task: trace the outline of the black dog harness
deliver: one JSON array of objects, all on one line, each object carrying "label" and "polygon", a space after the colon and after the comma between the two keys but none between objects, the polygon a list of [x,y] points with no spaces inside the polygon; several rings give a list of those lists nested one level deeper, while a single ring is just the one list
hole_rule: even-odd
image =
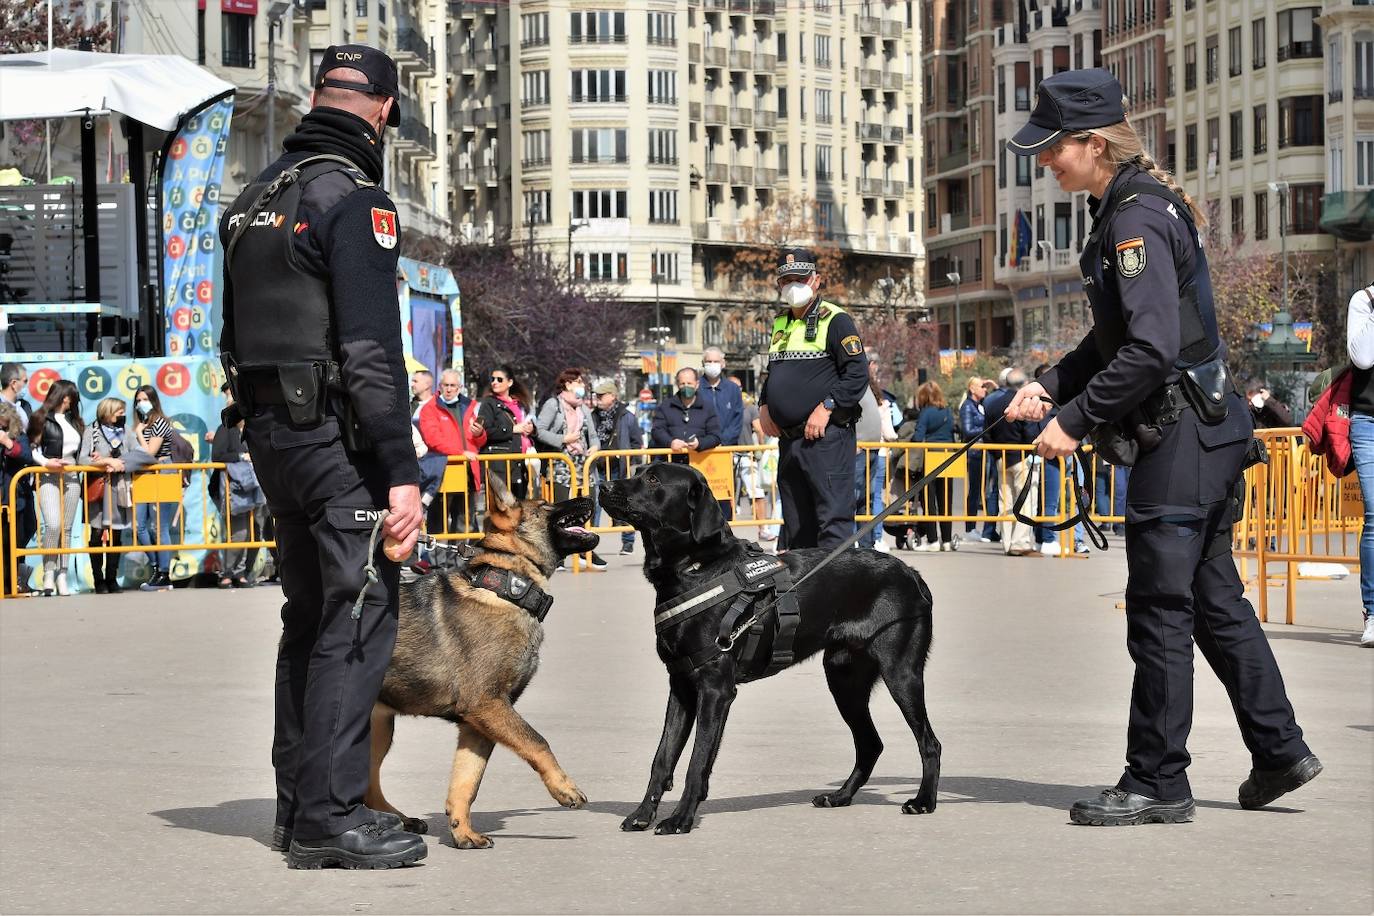
[{"label": "black dog harness", "polygon": [[459,574],[475,587],[483,588],[527,611],[536,620],[542,622],[553,604],[553,597],[538,587],[529,579],[503,568],[492,566],[460,568]]},{"label": "black dog harness", "polygon": [[[723,574],[686,593],[655,607],[655,632],[659,636],[661,653],[670,658],[666,665],[673,674],[691,672],[740,646],[735,658],[739,674],[736,681],[747,682],[767,677],[793,664],[793,644],[800,617],[796,596],[791,592],[792,580],[785,562],[753,546],[746,559]],[[726,604],[730,605],[722,618],[718,634],[712,642],[685,655],[672,653],[663,637],[665,633],[706,611]],[[756,604],[777,591],[781,597],[762,613],[752,613]]]}]

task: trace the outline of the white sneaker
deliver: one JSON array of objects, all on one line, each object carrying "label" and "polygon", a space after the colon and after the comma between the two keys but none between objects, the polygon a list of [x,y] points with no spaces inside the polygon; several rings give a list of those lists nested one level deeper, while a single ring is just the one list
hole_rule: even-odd
[{"label": "white sneaker", "polygon": [[940,545],[936,542],[930,542],[921,544],[915,548],[916,551],[923,552],[940,552]]},{"label": "white sneaker", "polygon": [[68,585],[67,573],[64,569],[56,573],[55,582],[56,594],[60,596],[70,596],[72,593]]},{"label": "white sneaker", "polygon": [[1374,616],[1370,616],[1365,619],[1365,625],[1361,641],[1361,647],[1374,648]]},{"label": "white sneaker", "polygon": [[43,583],[41,591],[43,596],[51,596],[55,594],[55,573],[51,570],[45,570],[43,577]]},{"label": "white sneaker", "polygon": [[1047,556],[1054,557],[1058,557],[1060,554],[1060,549],[1057,542],[1048,542],[1041,545],[1040,548],[1041,553]]},{"label": "white sneaker", "polygon": [[882,540],[877,540],[873,546],[873,549],[880,553],[887,554],[891,553],[891,548]]}]

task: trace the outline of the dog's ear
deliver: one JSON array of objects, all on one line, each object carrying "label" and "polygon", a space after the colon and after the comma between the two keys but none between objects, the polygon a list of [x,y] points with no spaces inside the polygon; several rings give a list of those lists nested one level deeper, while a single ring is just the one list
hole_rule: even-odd
[{"label": "dog's ear", "polygon": [[518,522],[518,514],[513,511],[517,508],[518,502],[499,475],[493,474],[487,474],[488,488],[488,516],[494,519],[499,518],[509,523],[506,527],[513,527],[514,522]]},{"label": "dog's ear", "polygon": [[701,475],[696,474],[689,490],[689,504],[691,511],[691,520],[690,531],[693,542],[702,543],[717,535],[725,524],[724,516],[714,495]]}]

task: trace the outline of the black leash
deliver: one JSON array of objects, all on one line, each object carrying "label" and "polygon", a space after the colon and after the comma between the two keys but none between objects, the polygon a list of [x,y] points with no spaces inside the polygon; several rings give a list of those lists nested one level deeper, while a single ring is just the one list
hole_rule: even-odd
[{"label": "black leash", "polygon": [[[743,621],[729,635],[718,640],[718,647],[723,651],[728,651],[738,637],[777,605],[785,595],[796,590],[806,581],[872,531],[918,495],[919,491],[970,450],[1007,417],[1004,413],[950,455],[932,471],[926,474],[871,520],[858,529],[815,566],[786,589],[776,593],[772,599]],[[1090,529],[1094,545],[1103,550],[1108,549],[1106,539],[1088,517],[1083,501],[1083,494],[1076,486],[1079,514],[1053,530],[1058,530],[1081,521]],[[1032,486],[1030,480],[1018,495],[1015,505],[1017,511],[1024,503]],[[1017,520],[1034,527],[1036,523],[1016,514]],[[1081,448],[1075,452],[1081,456]]]},{"label": "black leash", "polygon": [[[1082,523],[1090,540],[1097,549],[1105,551],[1110,548],[1099,526],[1090,517],[1091,501],[1088,496],[1086,483],[1079,483],[1078,472],[1088,467],[1088,461],[1080,446],[1070,456],[1064,467],[1064,474],[1070,475],[1077,513],[1065,521],[1053,524],[1036,522],[1024,515],[1022,508],[1034,486],[1029,479],[1026,486],[1019,492],[1012,508],[1012,513],[1017,522],[1033,527],[1042,525],[1052,531],[1062,531]],[[1088,475],[1084,472],[1085,482]]]}]

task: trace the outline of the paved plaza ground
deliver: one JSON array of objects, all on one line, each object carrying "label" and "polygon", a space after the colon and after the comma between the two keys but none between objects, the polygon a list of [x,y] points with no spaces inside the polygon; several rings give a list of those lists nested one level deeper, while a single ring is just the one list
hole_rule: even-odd
[{"label": "paved plaza ground", "polygon": [[920,781],[915,744],[889,696],[874,694],[875,717],[887,747],[871,782],[848,810],[815,810],[808,799],[847,775],[853,762],[850,735],[831,703],[818,660],[740,691],[697,830],[682,838],[622,833],[617,826],[641,797],[662,721],[667,678],[652,649],[651,594],[634,558],[611,557],[609,572],[557,576],[541,671],[519,705],[591,800],[587,811],[559,810],[524,763],[498,750],[475,807],[475,826],[496,840],[491,851],[458,851],[448,842],[442,813],[455,729],[439,721],[402,720],[384,777],[391,802],[430,823],[429,855],[421,867],[383,872],[290,871],[267,846],[274,806],[270,765],[271,685],[280,591],[203,591],[0,601],[0,912],[157,913],[870,912],[1370,913],[1374,908],[1374,650],[1358,648],[1358,583],[1301,582],[1297,626],[1267,625],[1302,726],[1327,769],[1315,782],[1262,813],[1239,810],[1235,789],[1250,767],[1224,694],[1200,658],[1190,774],[1200,808],[1195,824],[1112,829],[1069,826],[1066,810],[1073,800],[1116,780],[1122,761],[1131,667],[1124,645],[1124,554],[1117,538],[1111,551],[1084,561],[1003,558],[988,545],[970,545],[957,554],[902,554],[928,577],[936,598],[935,644],[928,672],[929,711],[945,751],[937,812],[905,817],[898,809]]}]

